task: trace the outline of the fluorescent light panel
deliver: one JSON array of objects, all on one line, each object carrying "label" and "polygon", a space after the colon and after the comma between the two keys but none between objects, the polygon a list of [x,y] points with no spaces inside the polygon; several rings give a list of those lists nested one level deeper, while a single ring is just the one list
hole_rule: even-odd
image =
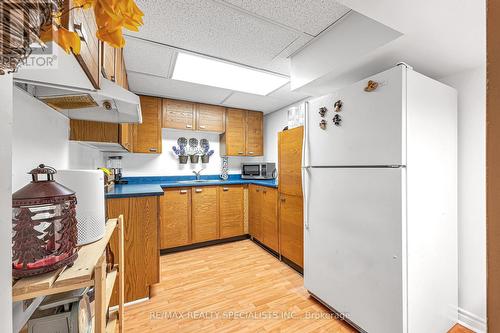
[{"label": "fluorescent light panel", "polygon": [[172,79],[191,82],[206,85],[237,91],[245,92],[260,95],[266,95],[279,88],[289,82],[289,78],[233,64],[226,62],[186,53],[179,53],[176,62]]}]

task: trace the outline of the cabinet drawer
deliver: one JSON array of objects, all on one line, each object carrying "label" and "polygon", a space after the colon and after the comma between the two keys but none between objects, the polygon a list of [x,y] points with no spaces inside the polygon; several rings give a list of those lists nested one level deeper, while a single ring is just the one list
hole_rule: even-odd
[{"label": "cabinet drawer", "polygon": [[227,238],[235,236],[239,236],[244,234],[244,191],[243,186],[219,186],[220,218],[220,238]]}]

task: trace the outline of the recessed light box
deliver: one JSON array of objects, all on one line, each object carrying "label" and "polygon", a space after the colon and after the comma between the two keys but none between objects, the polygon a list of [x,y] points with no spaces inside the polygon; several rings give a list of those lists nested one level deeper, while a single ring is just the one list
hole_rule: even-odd
[{"label": "recessed light box", "polygon": [[289,82],[289,78],[287,77],[242,66],[201,56],[185,53],[179,53],[176,62],[172,79],[191,82],[206,85],[237,91],[245,92],[260,95],[266,95],[279,88]]}]

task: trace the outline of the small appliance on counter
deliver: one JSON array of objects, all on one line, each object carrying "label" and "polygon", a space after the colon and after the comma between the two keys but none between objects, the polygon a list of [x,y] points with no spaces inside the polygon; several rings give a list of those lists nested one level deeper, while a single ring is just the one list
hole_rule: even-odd
[{"label": "small appliance on counter", "polygon": [[127,184],[128,182],[122,179],[122,156],[108,156],[107,168],[111,170],[113,177],[114,184]]},{"label": "small appliance on counter", "polygon": [[276,178],[276,163],[242,163],[242,169],[241,178],[246,179],[272,179]]},{"label": "small appliance on counter", "polygon": [[78,244],[79,246],[94,242],[102,238],[105,232],[105,204],[104,181],[104,173],[100,170],[59,170],[57,176],[57,180],[62,184],[73,189],[76,193],[78,200],[78,205],[76,210],[76,214],[78,234]]}]

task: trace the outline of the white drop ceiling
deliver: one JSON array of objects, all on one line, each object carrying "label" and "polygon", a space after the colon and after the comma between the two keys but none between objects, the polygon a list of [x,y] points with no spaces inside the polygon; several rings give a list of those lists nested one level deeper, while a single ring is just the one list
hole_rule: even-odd
[{"label": "white drop ceiling", "polygon": [[173,80],[171,78],[175,58],[178,51],[186,50],[285,75],[290,75],[289,56],[311,41],[321,32],[350,11],[348,8],[334,1],[312,0],[282,0],[270,1],[248,0],[138,0],[137,4],[145,13],[145,23],[138,33],[127,32],[127,45],[125,49],[125,58],[131,90],[138,93],[258,110],[265,112],[272,112],[305,98],[307,94],[290,92],[289,84],[266,96],[260,96]]}]

